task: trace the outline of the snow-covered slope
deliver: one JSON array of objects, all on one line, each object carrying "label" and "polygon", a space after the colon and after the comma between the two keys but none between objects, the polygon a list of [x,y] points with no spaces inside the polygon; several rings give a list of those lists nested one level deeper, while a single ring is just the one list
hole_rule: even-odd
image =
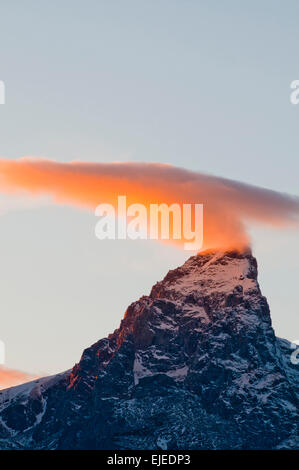
[{"label": "snow-covered slope", "polygon": [[164,279],[153,287],[149,296],[145,296],[129,306],[119,328],[112,334],[85,350],[79,363],[70,372],[0,392],[0,448],[57,448],[140,449],[191,449],[298,448],[298,367],[290,362],[290,344],[285,340],[277,339],[272,328],[267,301],[261,294],[257,279],[257,266],[255,258],[248,252],[205,253],[192,257],[182,266],[168,273]]}]

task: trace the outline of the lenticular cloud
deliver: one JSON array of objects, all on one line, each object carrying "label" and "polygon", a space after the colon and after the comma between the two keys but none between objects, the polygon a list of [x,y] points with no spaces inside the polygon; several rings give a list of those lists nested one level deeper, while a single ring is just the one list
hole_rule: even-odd
[{"label": "lenticular cloud", "polygon": [[141,203],[147,206],[152,203],[204,204],[204,248],[239,248],[249,244],[246,228],[251,224],[269,225],[278,228],[290,226],[298,226],[299,212],[299,198],[231,180],[191,171],[164,164],[123,162],[105,163],[72,162],[64,163],[38,158],[23,158],[15,160],[0,159],[0,193],[13,196],[25,195],[38,198],[48,196],[57,204],[66,204],[93,209],[101,203],[117,204],[117,196],[126,194],[128,204]]}]

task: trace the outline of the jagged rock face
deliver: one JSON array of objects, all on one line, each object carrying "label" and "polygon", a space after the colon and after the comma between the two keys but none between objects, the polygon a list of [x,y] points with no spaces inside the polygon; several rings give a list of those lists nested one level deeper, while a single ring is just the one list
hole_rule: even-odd
[{"label": "jagged rock face", "polygon": [[289,342],[275,338],[267,302],[261,294],[257,279],[257,262],[249,252],[205,253],[192,257],[181,267],[169,272],[165,278],[154,286],[150,294],[129,306],[119,328],[107,338],[103,339],[84,351],[79,364],[64,374],[0,392],[0,447],[5,448],[100,449],[248,449],[296,448],[298,432],[298,366],[291,364]]}]

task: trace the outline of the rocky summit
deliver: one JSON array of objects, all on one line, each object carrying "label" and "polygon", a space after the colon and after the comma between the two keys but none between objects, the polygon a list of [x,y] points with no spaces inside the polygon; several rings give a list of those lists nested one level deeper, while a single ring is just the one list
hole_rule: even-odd
[{"label": "rocky summit", "polygon": [[164,279],[153,287],[149,296],[144,296],[129,306],[119,328],[107,338],[102,339],[84,351],[79,363],[70,371],[15,387],[0,392],[0,449],[265,449],[298,449],[298,365],[293,365],[290,359],[292,350],[289,342],[276,337],[271,324],[270,313],[266,298],[262,296],[257,279],[257,263],[250,250],[242,252],[206,252],[189,258],[183,266],[169,272]]}]

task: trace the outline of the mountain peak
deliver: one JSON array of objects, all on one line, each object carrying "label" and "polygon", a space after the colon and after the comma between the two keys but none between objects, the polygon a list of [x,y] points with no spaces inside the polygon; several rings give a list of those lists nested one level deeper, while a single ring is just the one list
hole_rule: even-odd
[{"label": "mountain peak", "polygon": [[190,258],[180,267],[171,271],[153,287],[149,296],[144,296],[129,306],[119,328],[84,351],[80,361],[72,370],[52,382],[50,386],[34,389],[25,395],[2,393],[0,436],[4,436],[7,447],[78,449],[83,448],[114,449],[157,449],[161,441],[166,449],[238,448],[291,448],[296,446],[297,399],[295,378],[299,371],[289,362],[287,341],[276,338],[272,328],[269,307],[260,290],[257,279],[257,263],[249,250],[204,252]]},{"label": "mountain peak", "polygon": [[203,252],[191,257],[179,268],[169,271],[163,280],[155,285],[152,290],[150,296],[153,297],[161,297],[172,290],[180,293],[185,297],[192,293],[196,292],[200,295],[205,295],[215,291],[225,293],[232,293],[235,288],[243,292],[251,292],[258,287],[257,282],[257,263],[250,250],[241,252],[235,251],[211,251]]}]

